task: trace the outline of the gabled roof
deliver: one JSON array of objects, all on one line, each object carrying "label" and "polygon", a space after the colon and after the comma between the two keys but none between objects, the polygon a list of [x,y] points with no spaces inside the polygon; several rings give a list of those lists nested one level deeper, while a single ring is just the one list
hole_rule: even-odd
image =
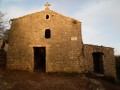
[{"label": "gabled roof", "polygon": [[73,18],[71,18],[69,17],[56,12],[48,9],[46,9],[38,12],[37,12],[26,15],[18,18],[10,19],[13,20],[22,19],[22,18],[34,15],[35,14],[45,12],[50,12],[58,14],[66,18],[72,19],[76,21],[81,22]]}]

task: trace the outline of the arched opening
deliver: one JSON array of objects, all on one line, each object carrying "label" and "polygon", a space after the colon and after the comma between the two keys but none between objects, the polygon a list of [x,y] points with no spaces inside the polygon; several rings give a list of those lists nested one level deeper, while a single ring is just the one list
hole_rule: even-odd
[{"label": "arched opening", "polygon": [[49,19],[49,15],[46,15],[46,19]]},{"label": "arched opening", "polygon": [[45,32],[45,38],[49,39],[50,37],[51,39],[51,33],[50,29],[46,29]]},{"label": "arched opening", "polygon": [[104,54],[100,52],[94,52],[93,54],[92,52],[93,59],[94,69],[94,73],[98,73],[103,74],[104,73],[103,64],[103,56]]}]

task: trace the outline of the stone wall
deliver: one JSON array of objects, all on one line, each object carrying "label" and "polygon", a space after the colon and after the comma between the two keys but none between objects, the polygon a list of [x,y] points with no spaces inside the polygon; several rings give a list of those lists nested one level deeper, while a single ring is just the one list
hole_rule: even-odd
[{"label": "stone wall", "polygon": [[104,75],[109,76],[117,77],[116,76],[115,61],[114,53],[114,49],[113,48],[101,46],[93,45],[84,44],[84,51],[85,61],[84,59],[85,63],[84,61],[85,71],[90,72],[94,72],[93,58],[92,53],[95,52],[102,52],[103,54],[103,63]]},{"label": "stone wall", "polygon": [[[33,47],[46,47],[46,72],[82,72],[83,70],[83,57],[82,48],[83,48],[81,32],[81,23],[78,21],[73,19],[59,14],[53,11],[49,10],[43,10],[43,11],[32,14],[15,19],[12,20],[12,25],[11,25],[9,41],[7,63],[7,68],[12,69],[26,70],[33,71],[34,69],[34,52]],[[45,31],[46,29],[50,29],[51,31],[51,38],[47,39],[45,37]],[[46,15],[49,15],[49,19],[46,19]]]},{"label": "stone wall", "polygon": [[[46,55],[45,72],[77,72],[81,73],[84,71],[90,72],[94,72],[93,58],[92,55],[93,52],[102,52],[104,56],[103,62],[104,74],[107,76],[112,76],[116,77],[115,64],[114,54],[114,50],[113,48],[100,46],[84,44],[82,43],[81,26],[81,22],[78,21],[68,17],[62,15],[55,12],[47,9],[33,14],[31,14],[15,19],[11,19],[12,23],[9,36],[9,41],[7,57],[7,68],[9,69],[13,69],[24,70],[33,71],[34,69],[34,47],[45,47],[46,49]],[[45,32],[48,28],[51,32],[50,38],[45,38]]]}]

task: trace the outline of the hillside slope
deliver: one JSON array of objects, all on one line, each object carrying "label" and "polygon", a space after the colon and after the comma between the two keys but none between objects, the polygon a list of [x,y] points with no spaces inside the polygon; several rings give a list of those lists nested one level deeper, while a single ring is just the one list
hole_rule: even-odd
[{"label": "hillside slope", "polygon": [[4,70],[0,70],[0,90],[120,90],[120,87],[117,86],[111,83],[98,78],[94,79],[95,78],[89,78],[82,74],[73,73],[69,74],[53,73],[46,74],[42,72],[35,72],[31,73],[33,72],[19,71],[12,71]]}]

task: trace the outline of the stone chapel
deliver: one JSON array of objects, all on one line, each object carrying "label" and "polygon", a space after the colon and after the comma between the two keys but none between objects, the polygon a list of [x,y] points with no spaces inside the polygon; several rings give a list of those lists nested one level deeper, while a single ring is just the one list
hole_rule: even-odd
[{"label": "stone chapel", "polygon": [[82,31],[81,26],[81,22],[72,18],[63,15],[49,9],[50,3],[49,5],[48,3],[44,5],[46,6],[45,10],[27,15],[18,18],[12,19],[11,20],[11,26],[9,34],[9,40],[7,56],[7,68],[9,69],[22,70],[32,71],[40,70],[47,73],[50,72],[65,72],[69,73],[73,72],[82,73],[90,72],[95,73],[99,73],[107,76],[111,76],[116,77],[115,65],[114,50],[113,48],[109,47],[100,46],[87,44],[83,44],[82,36],[81,33]]}]

